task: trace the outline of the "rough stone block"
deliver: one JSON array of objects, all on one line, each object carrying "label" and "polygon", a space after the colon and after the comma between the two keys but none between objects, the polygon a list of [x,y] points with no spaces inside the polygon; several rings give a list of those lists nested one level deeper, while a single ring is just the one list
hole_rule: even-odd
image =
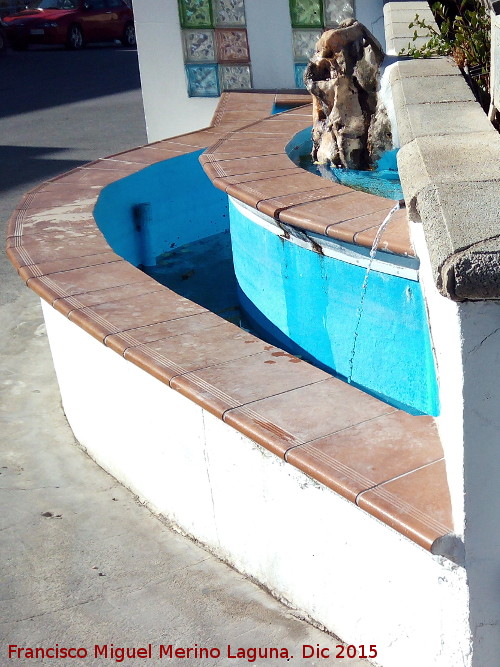
[{"label": "rough stone block", "polygon": [[407,205],[411,213],[415,212],[415,199],[418,193],[431,184],[479,182],[484,181],[499,181],[500,190],[500,135],[492,129],[486,132],[473,132],[463,135],[431,136],[419,137],[402,147],[398,154],[398,167]]},{"label": "rough stone block", "polygon": [[[473,102],[475,97],[463,78],[452,75],[445,75],[441,76],[432,76],[405,78],[394,82],[393,86],[394,96],[398,98],[401,103],[407,105],[452,102],[464,102],[468,101]],[[437,109],[433,112],[437,115],[439,113]]]},{"label": "rough stone block", "polygon": [[419,193],[416,200],[416,207],[423,224],[437,286],[444,295],[454,300],[471,300],[500,298],[500,213],[498,203],[500,181],[487,181],[478,183],[470,182],[432,184]]},{"label": "rough stone block", "polygon": [[451,76],[453,75],[461,77],[462,75],[454,61],[445,57],[438,57],[440,58],[402,60],[398,62],[391,68],[390,75],[390,80],[391,84],[400,79],[428,77],[431,76]]},{"label": "rough stone block", "polygon": [[395,107],[398,124],[398,130],[401,147],[418,137],[435,136],[460,135],[477,132],[487,132],[491,129],[491,125],[481,107],[475,102],[443,102],[436,111],[435,105],[426,104],[402,105],[395,98]]}]

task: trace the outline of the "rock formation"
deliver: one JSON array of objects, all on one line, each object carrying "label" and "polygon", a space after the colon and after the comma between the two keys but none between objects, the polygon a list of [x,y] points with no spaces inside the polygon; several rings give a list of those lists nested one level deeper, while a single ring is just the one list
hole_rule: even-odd
[{"label": "rock formation", "polygon": [[316,52],[309,62],[304,75],[304,81],[313,98],[313,159],[320,163],[330,163],[334,166],[355,169],[370,169],[383,151],[393,148],[390,125],[385,109],[377,95],[380,65],[384,57],[382,47],[366,27],[354,19],[347,19],[337,28],[325,32],[317,42]]}]

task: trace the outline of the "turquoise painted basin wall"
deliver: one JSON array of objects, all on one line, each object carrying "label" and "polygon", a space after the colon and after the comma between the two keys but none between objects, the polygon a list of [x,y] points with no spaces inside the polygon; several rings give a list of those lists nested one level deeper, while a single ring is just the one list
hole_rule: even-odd
[{"label": "turquoise painted basin wall", "polygon": [[[419,282],[371,270],[360,318],[359,312],[366,269],[301,247],[275,234],[251,220],[230,201],[230,224],[234,266],[238,282],[242,307],[256,329],[264,332],[282,346],[353,382],[357,385],[397,406],[413,412],[435,415],[439,412],[435,367],[424,300]],[[354,354],[354,339],[358,318],[359,322]]]}]

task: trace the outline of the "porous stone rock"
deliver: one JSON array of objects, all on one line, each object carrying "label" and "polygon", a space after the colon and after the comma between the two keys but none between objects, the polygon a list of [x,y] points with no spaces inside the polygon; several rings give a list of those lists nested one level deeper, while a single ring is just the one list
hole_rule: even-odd
[{"label": "porous stone rock", "polygon": [[336,166],[354,169],[369,169],[384,151],[392,148],[392,136],[387,113],[377,94],[380,65],[384,57],[382,47],[364,25],[354,19],[347,19],[337,28],[325,32],[317,42],[316,51],[305,71],[304,80],[313,97],[313,159],[320,163],[330,163]]}]

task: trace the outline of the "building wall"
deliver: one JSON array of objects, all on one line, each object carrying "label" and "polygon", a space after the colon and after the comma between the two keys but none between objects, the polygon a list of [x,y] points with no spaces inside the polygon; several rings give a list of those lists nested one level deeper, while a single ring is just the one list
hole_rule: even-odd
[{"label": "building wall", "polygon": [[[218,97],[188,97],[180,24],[177,2],[173,0],[142,0],[134,5],[141,79],[148,137],[152,141],[196,130],[208,126],[218,103]],[[291,19],[288,0],[246,0],[245,5],[248,38],[252,71],[253,87],[258,89],[295,88],[295,77]],[[383,0],[356,0],[356,15],[384,44],[383,13]]]}]

